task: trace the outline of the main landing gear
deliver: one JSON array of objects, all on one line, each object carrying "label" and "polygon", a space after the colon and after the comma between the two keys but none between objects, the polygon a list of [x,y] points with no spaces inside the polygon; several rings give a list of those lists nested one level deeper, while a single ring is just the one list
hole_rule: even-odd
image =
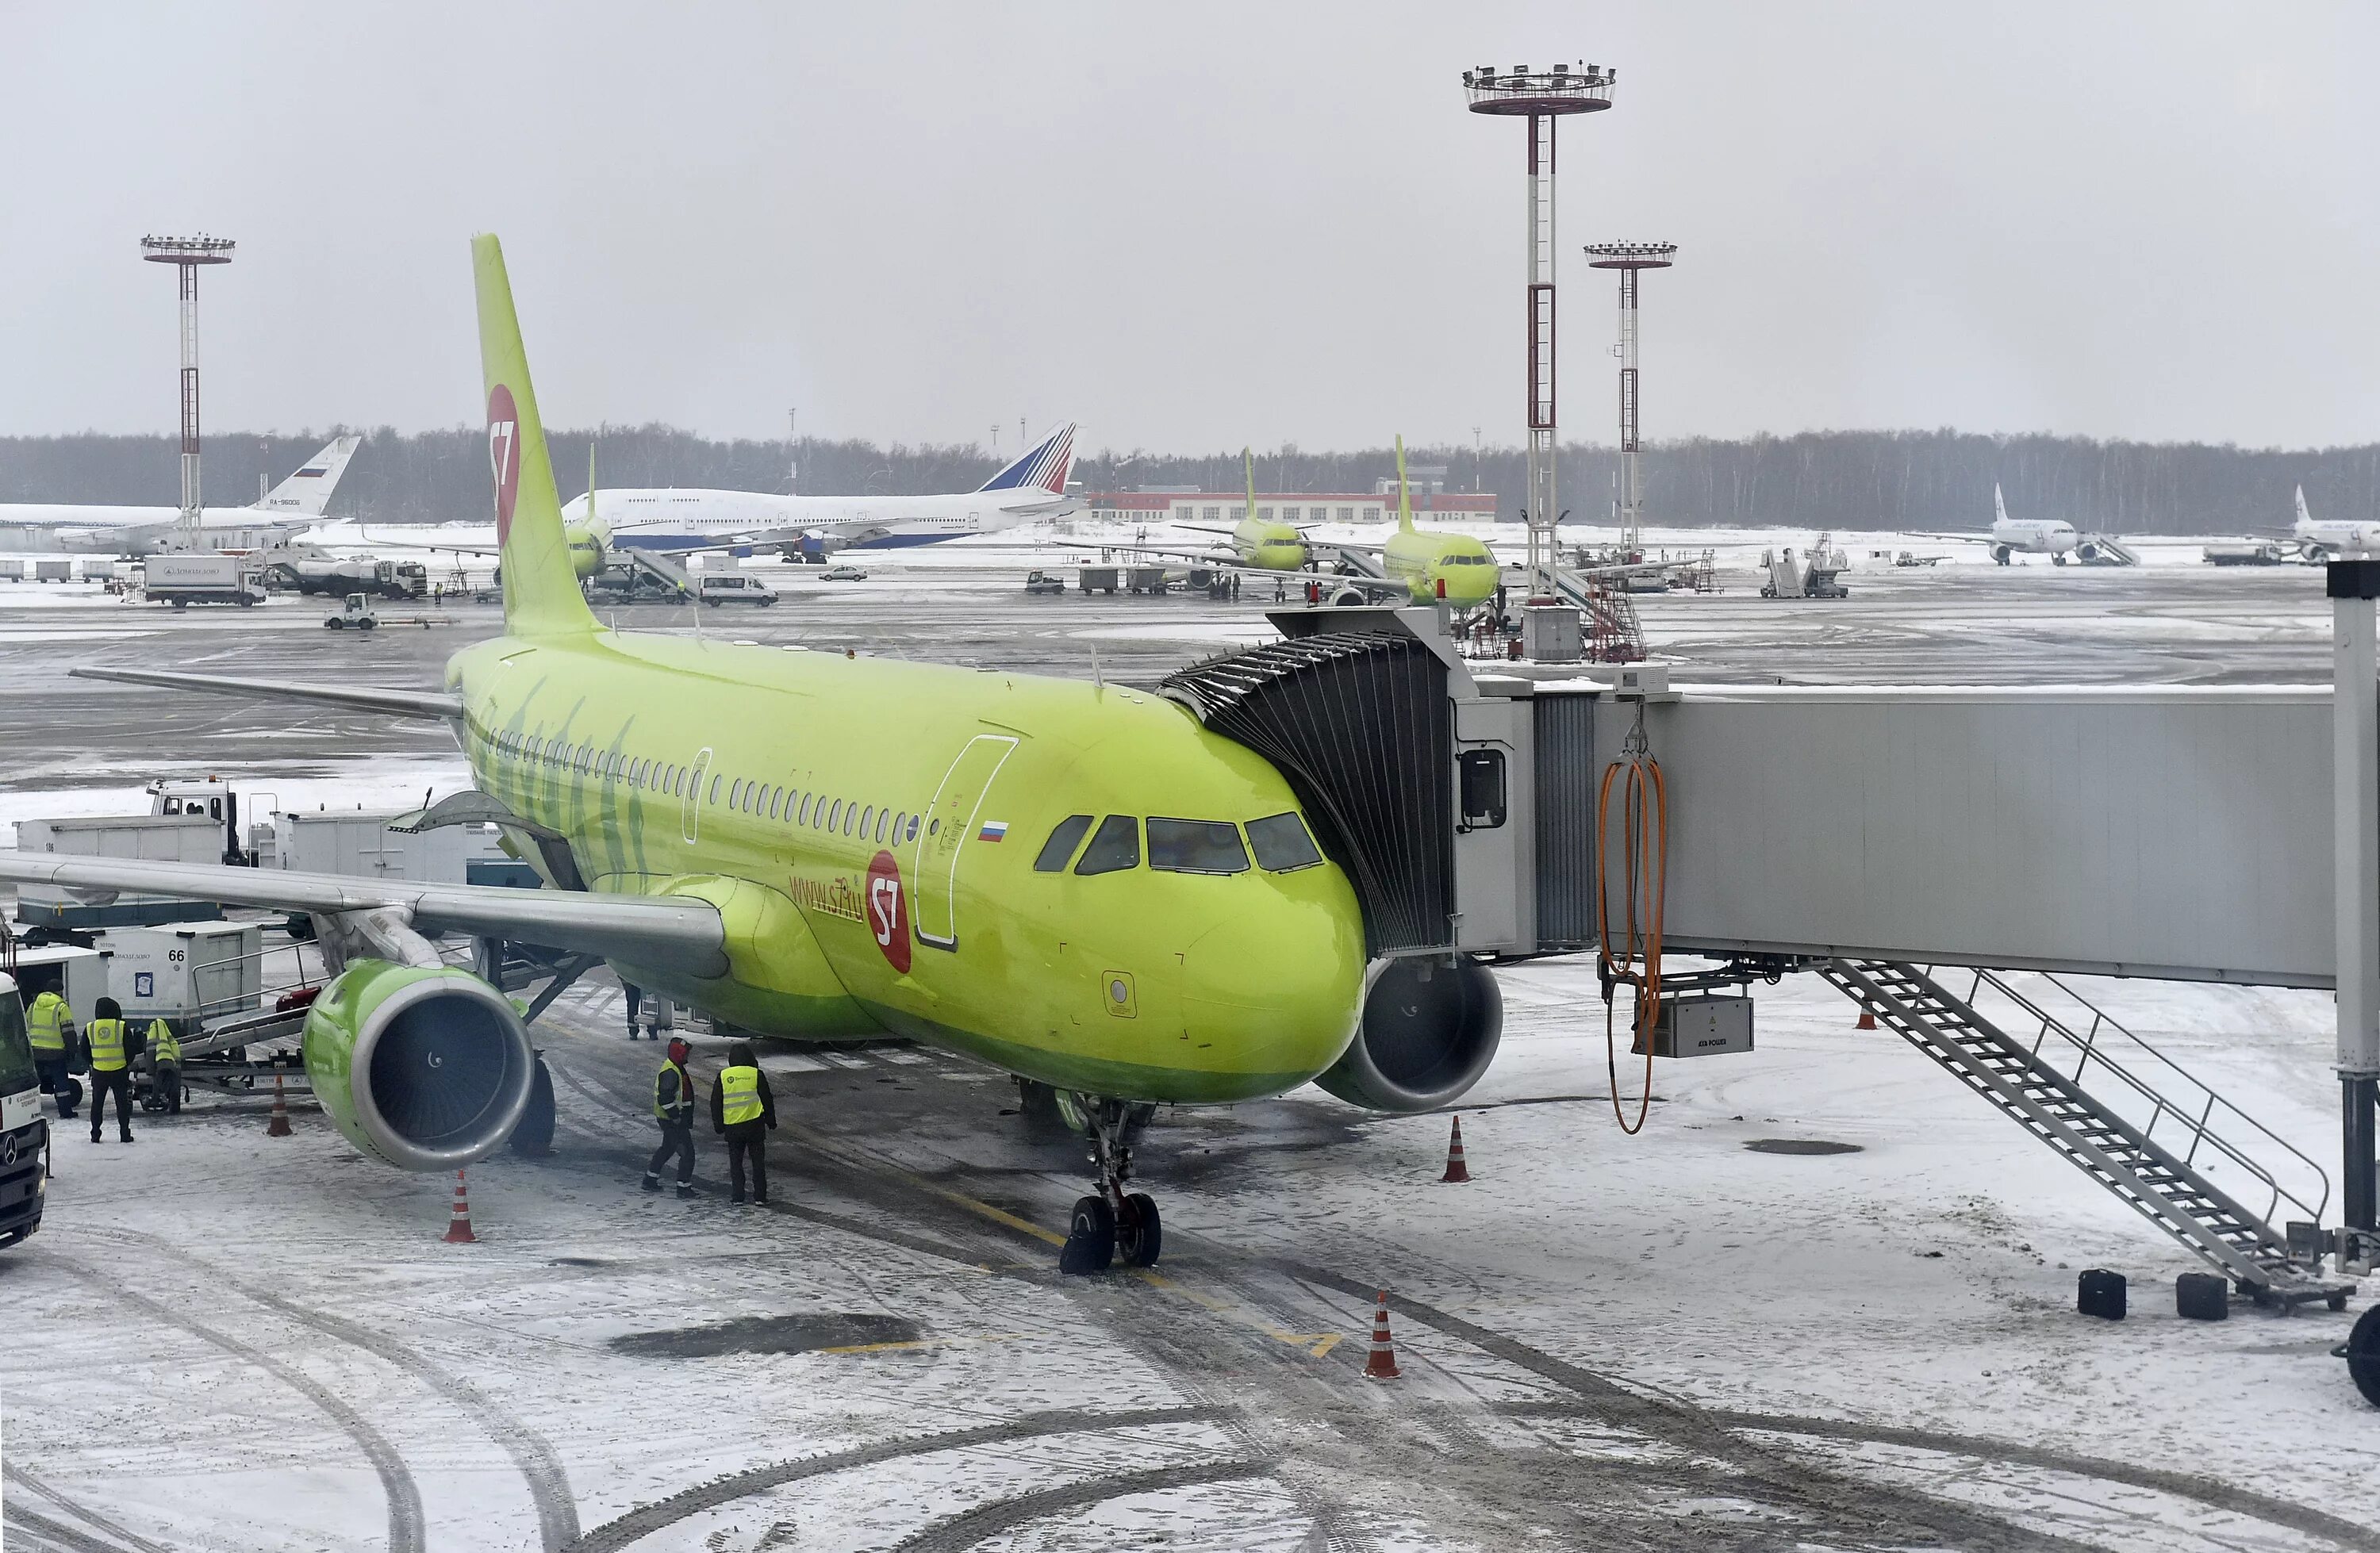
[{"label": "main landing gear", "polygon": [[1144,1109],[1115,1099],[1083,1097],[1082,1101],[1095,1172],[1094,1194],[1081,1197],[1074,1207],[1069,1233],[1061,1255],[1061,1271],[1071,1275],[1105,1271],[1118,1256],[1129,1267],[1155,1266],[1161,1249],[1161,1222],[1156,1204],[1147,1194],[1124,1190],[1131,1174],[1131,1150],[1125,1140],[1127,1129]]}]

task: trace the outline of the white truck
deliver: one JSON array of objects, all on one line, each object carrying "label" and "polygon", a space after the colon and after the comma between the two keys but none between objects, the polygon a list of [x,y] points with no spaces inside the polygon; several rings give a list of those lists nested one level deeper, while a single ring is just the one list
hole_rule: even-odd
[{"label": "white truck", "polygon": [[[67,855],[218,865],[225,861],[226,828],[223,822],[200,811],[165,815],[29,819],[17,823],[17,845],[22,851]],[[172,897],[128,892],[99,893],[44,884],[27,883],[17,886],[17,920],[30,927],[45,929],[73,929],[186,920],[219,913],[218,908]]]},{"label": "white truck", "polygon": [[166,602],[180,610],[191,603],[223,603],[249,607],[263,601],[266,596],[261,569],[251,557],[218,552],[165,552],[150,555],[144,562],[143,593],[150,602]]},{"label": "white truck", "polygon": [[49,1128],[39,1113],[42,1087],[28,1036],[18,981],[11,976],[0,973],[0,1248],[19,1244],[39,1229],[46,1198]]}]

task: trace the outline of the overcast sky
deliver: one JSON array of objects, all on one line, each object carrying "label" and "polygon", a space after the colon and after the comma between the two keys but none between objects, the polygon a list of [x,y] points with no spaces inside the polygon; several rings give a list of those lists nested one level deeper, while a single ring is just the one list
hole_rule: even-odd
[{"label": "overcast sky", "polygon": [[1758,4],[994,6],[77,5],[0,4],[0,432],[171,431],[176,346],[171,272],[138,261],[140,235],[201,229],[238,239],[237,261],[203,282],[205,421],[220,430],[477,423],[479,396],[466,237],[485,228],[504,237],[540,396],[554,424],[662,420],[717,435],[782,435],[792,405],[806,434],[960,442],[1077,417],[1090,447],[1350,446],[1522,436],[1523,129],[1463,112],[1462,68],[1585,59],[1619,67],[1614,109],[1562,127],[1563,433],[1609,441],[1613,286],[1577,250],[1599,237],[1678,241],[1680,266],[1647,279],[1644,340],[1648,436],[1938,425],[2296,446],[2380,439],[2380,9],[2367,6]]}]

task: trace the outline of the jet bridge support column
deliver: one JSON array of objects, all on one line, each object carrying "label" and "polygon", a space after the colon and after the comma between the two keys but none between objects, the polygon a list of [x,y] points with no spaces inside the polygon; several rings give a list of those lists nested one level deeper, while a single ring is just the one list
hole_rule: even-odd
[{"label": "jet bridge support column", "polygon": [[2380,1203],[2380,1181],[2375,1181],[2375,1088],[2380,1088],[2380,619],[2375,619],[2375,599],[2380,599],[2380,561],[2350,560],[2328,564],[2326,591],[2333,603],[2335,656],[2334,727],[2336,851],[2338,1066],[2342,1086],[2343,1219],[2349,1230],[2373,1231]]}]

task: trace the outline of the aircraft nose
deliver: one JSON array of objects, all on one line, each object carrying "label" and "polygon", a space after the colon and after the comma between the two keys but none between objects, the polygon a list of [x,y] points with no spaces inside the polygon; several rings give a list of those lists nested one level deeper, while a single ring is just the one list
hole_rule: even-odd
[{"label": "aircraft nose", "polygon": [[1337,1060],[1354,1035],[1359,1014],[1364,961],[1360,920],[1318,904],[1283,902],[1269,911],[1249,911],[1220,919],[1194,940],[1183,957],[1182,1008],[1185,1034],[1206,1066],[1246,1097],[1278,1092],[1322,1071]]}]

